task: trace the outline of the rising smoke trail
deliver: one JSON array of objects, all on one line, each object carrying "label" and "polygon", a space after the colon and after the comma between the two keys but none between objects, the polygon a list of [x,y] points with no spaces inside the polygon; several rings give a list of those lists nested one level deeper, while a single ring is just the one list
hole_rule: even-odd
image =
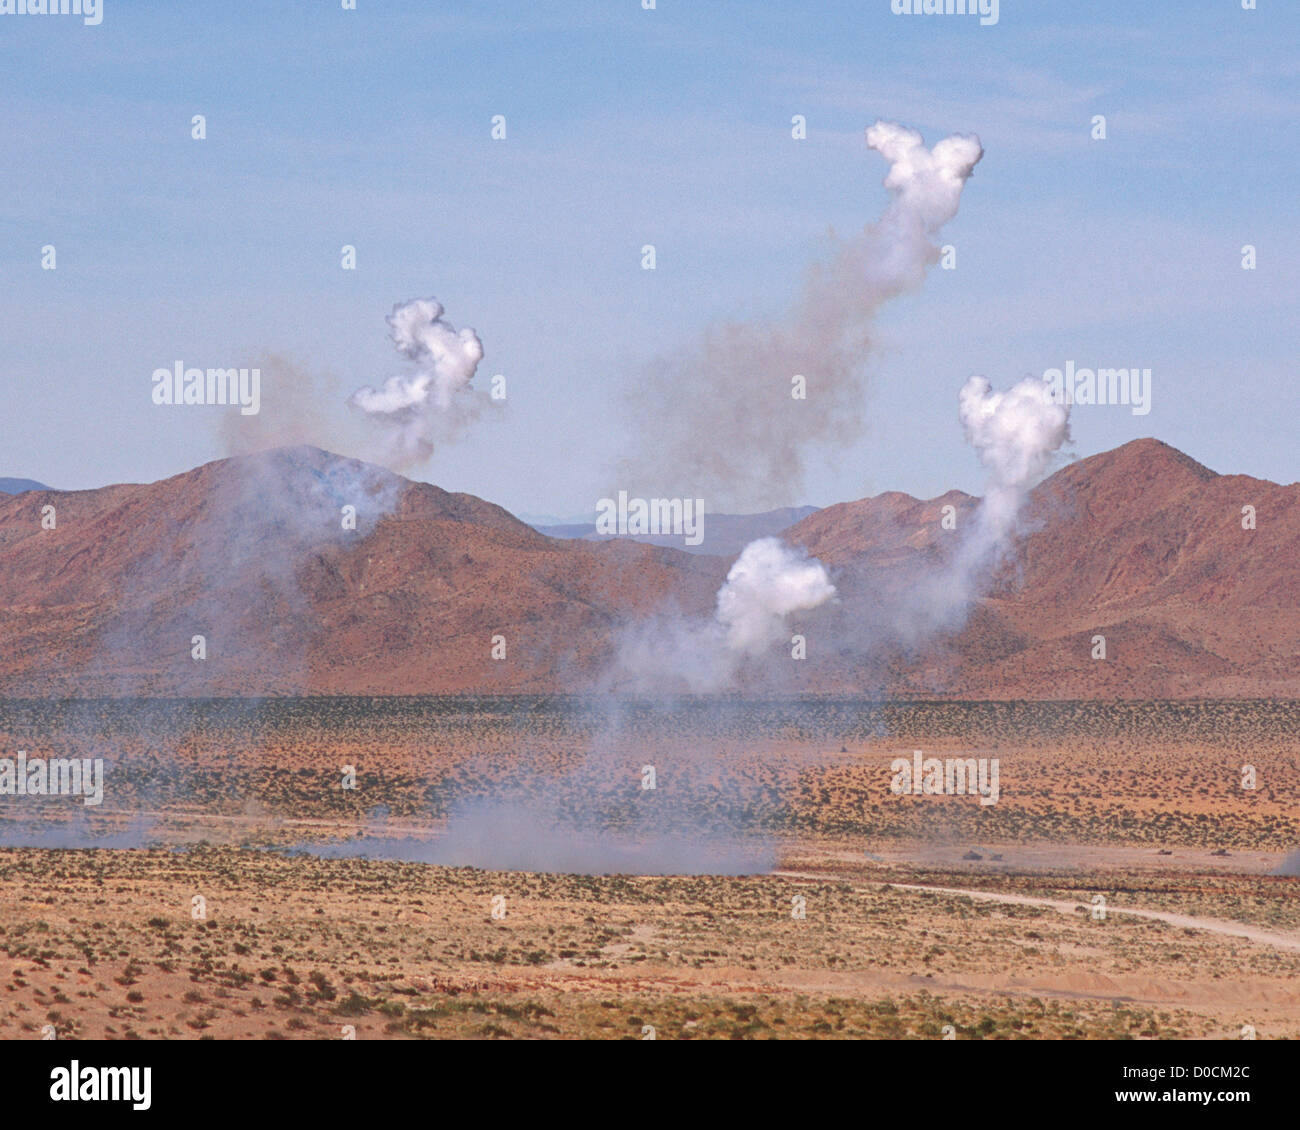
[{"label": "rising smoke trail", "polygon": [[967,439],[991,474],[986,492],[953,556],[940,571],[915,588],[916,599],[904,615],[912,637],[959,626],[971,606],[988,585],[996,569],[1012,549],[1022,507],[1029,492],[1046,471],[1056,453],[1069,439],[1069,406],[1054,401],[1049,385],[1030,376],[1003,392],[995,392],[986,377],[972,375],[959,392],[959,416]]},{"label": "rising smoke trail", "polygon": [[[979,138],[953,135],[926,149],[919,133],[892,123],[878,122],[866,131],[866,144],[890,162],[884,183],[893,198],[881,219],[841,244],[829,261],[810,267],[798,299],[784,315],[758,322],[726,322],[709,327],[700,340],[652,363],[634,387],[629,400],[634,449],[624,462],[621,479],[643,497],[707,497],[711,508],[762,509],[797,502],[808,456],[818,447],[847,445],[862,433],[865,384],[863,368],[871,347],[870,328],[876,312],[889,298],[918,287],[941,252],[929,238],[956,215],[963,186],[983,153]],[[806,398],[794,399],[791,380],[798,375],[806,379]]]},{"label": "rising smoke trail", "polygon": [[[657,491],[678,484],[686,496],[709,495],[715,504],[775,505],[800,487],[806,450],[817,442],[848,442],[861,430],[862,365],[870,345],[868,329],[877,310],[887,299],[919,285],[941,253],[929,238],[957,213],[962,188],[984,152],[977,138],[953,135],[926,150],[920,133],[880,120],[866,131],[866,143],[890,163],[884,183],[893,198],[883,217],[808,274],[800,300],[784,319],[763,323],[729,324],[709,330],[702,341],[655,368],[636,394],[636,409],[658,424],[626,465],[630,481],[653,479]],[[713,618],[709,622],[663,616],[624,635],[615,666],[641,690],[659,691],[674,685],[696,693],[713,693],[730,686],[744,661],[757,658],[783,637],[790,614],[815,609],[836,595],[824,565],[773,537],[746,545],[720,590]],[[792,399],[790,380],[797,373],[808,378],[807,400]]]}]

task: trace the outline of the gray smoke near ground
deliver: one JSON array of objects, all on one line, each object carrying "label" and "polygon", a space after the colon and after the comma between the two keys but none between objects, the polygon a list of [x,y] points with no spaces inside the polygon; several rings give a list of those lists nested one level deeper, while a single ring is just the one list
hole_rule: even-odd
[{"label": "gray smoke near ground", "polygon": [[427,827],[413,833],[410,823],[390,824],[382,811],[371,811],[363,833],[339,844],[299,844],[296,849],[318,855],[388,858],[494,870],[633,875],[759,874],[776,866],[788,817],[757,768],[763,757],[755,750],[788,714],[779,707],[761,708],[741,700],[591,698],[563,707],[565,764],[512,756],[509,768],[487,761],[462,765],[454,781],[444,780],[432,802]]},{"label": "gray smoke near ground", "polygon": [[[951,136],[926,149],[919,133],[891,123],[878,122],[866,131],[866,144],[890,162],[884,184],[893,197],[883,217],[852,238],[837,242],[830,258],[809,268],[799,295],[788,310],[767,320],[716,323],[696,341],[654,360],[630,391],[628,405],[632,449],[620,468],[620,482],[642,497],[705,497],[711,509],[766,509],[799,501],[808,458],[816,451],[844,447],[863,433],[866,363],[872,347],[871,328],[878,309],[891,298],[918,287],[941,251],[929,238],[956,215],[963,186],[984,152],[977,137]],[[792,377],[806,378],[806,399],[792,397]]]},{"label": "gray smoke near ground", "polygon": [[160,842],[156,832],[156,820],[139,814],[116,820],[94,817],[73,809],[71,815],[51,813],[14,815],[10,804],[8,813],[0,805],[0,848],[65,849],[145,849]]},{"label": "gray smoke near ground", "polygon": [[1279,876],[1300,877],[1300,848],[1288,854],[1273,873]]},{"label": "gray smoke near ground", "polygon": [[766,873],[775,865],[776,855],[770,841],[756,836],[746,839],[723,833],[688,835],[664,832],[624,833],[591,825],[567,826],[556,821],[555,814],[544,805],[489,800],[471,803],[453,812],[446,834],[431,839],[369,834],[340,843],[301,845],[297,850],[327,858],[366,857],[479,868],[484,870],[603,875],[690,875],[695,874],[740,875]]}]

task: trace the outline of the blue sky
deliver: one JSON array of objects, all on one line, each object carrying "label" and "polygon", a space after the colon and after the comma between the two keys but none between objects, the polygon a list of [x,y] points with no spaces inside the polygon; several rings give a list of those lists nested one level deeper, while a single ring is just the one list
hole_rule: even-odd
[{"label": "blue sky", "polygon": [[[983,478],[956,421],[956,389],[974,372],[1001,386],[1064,364],[1151,367],[1153,410],[1075,407],[1073,454],[1085,455],[1153,434],[1220,471],[1298,480],[1296,358],[1300,354],[1297,120],[1300,116],[1300,7],[1291,0],[1142,2],[1002,2],[995,27],[961,16],[893,16],[888,0],[769,5],[694,0],[498,3],[256,2],[204,5],[104,0],[103,24],[86,28],[76,17],[0,16],[0,269],[7,284],[0,312],[0,471],[70,488],[155,479],[225,454],[210,408],[169,411],[151,403],[151,372],[180,358],[197,365],[245,364],[272,351],[357,388],[398,371],[383,319],[397,301],[436,294],[454,325],[475,327],[487,351],[478,376],[507,375],[508,401],[415,475],[523,511],[576,515],[619,487],[611,471],[627,435],[621,392],[655,354],[692,341],[713,318],[773,314],[787,303],[830,230],[854,232],[884,209],[884,162],[865,147],[862,130],[880,116],[920,129],[930,143],[951,132],[977,132],[986,152],[943,239],[958,247],[958,265],[881,311],[864,436],[821,460],[798,500],[821,504],[897,488],[928,496],[956,486],[978,493]],[[357,246],[358,270],[339,269],[341,245]],[[642,244],[656,244],[658,269],[640,270]],[[190,139],[191,115],[207,116],[207,141]],[[1258,269],[1240,269],[1244,243],[1258,247]],[[1090,138],[1092,115],[1107,115],[1107,140]],[[40,269],[43,245],[56,245],[58,270]],[[808,139],[790,138],[793,114],[807,117]],[[508,139],[490,139],[494,114],[506,115]]]}]

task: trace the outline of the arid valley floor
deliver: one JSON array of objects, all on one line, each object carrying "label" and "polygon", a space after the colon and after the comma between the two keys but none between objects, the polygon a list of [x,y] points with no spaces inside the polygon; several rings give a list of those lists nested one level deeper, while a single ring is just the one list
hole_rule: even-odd
[{"label": "arid valley floor", "polygon": [[[94,809],[70,798],[0,797],[0,1038],[328,1038],[565,1037],[640,1039],[888,1037],[922,1039],[1300,1037],[1300,876],[1287,858],[1300,843],[1300,704],[1283,702],[875,704],[846,699],[711,704],[517,698],[0,701],[0,747],[40,756],[104,757],[105,803]],[[915,751],[1000,759],[1000,797],[894,795],[890,763]],[[751,874],[568,874],[545,870],[560,845],[583,841],[582,870],[618,870],[618,845],[648,844],[645,870],[707,870],[723,839],[730,858],[762,860]],[[490,864],[506,850],[536,853],[530,870],[457,866],[445,844]]]}]

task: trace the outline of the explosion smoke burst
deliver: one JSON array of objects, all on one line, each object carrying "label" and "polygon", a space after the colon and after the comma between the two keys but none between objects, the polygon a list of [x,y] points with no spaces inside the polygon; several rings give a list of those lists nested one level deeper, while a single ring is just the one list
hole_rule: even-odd
[{"label": "explosion smoke burst", "polygon": [[709,620],[662,617],[632,628],[621,640],[617,664],[621,674],[631,677],[638,691],[652,693],[684,690],[690,693],[712,693],[729,688],[745,661],[761,661],[787,635],[789,616],[819,607],[834,598],[837,592],[824,565],[801,550],[771,536],[749,543],[735,561],[717,595],[714,616]]},{"label": "explosion smoke burst", "polygon": [[994,477],[977,513],[974,552],[981,559],[1005,543],[1029,488],[1044,474],[1054,454],[1069,437],[1069,407],[1054,400],[1046,383],[1029,377],[1004,392],[994,392],[988,379],[975,375],[966,382],[959,395],[959,412],[966,436]]},{"label": "explosion smoke burst", "polygon": [[1054,455],[1069,439],[1069,407],[1055,401],[1047,384],[1030,376],[1003,392],[994,391],[985,376],[971,376],[959,392],[959,414],[966,437],[991,473],[990,483],[957,550],[944,568],[916,587],[912,604],[903,614],[902,634],[915,638],[960,626],[971,606],[987,586],[998,564],[1011,550],[1021,510],[1031,488],[1046,471]]},{"label": "explosion smoke burst", "polygon": [[726,648],[734,655],[756,656],[779,641],[784,634],[787,617],[795,612],[811,610],[831,599],[836,591],[823,564],[774,537],[768,537],[749,543],[733,565],[717,597],[715,620],[722,630]]},{"label": "explosion smoke burst", "polygon": [[389,428],[387,458],[398,466],[424,462],[432,453],[437,439],[448,437],[477,415],[479,404],[469,385],[483,356],[483,346],[473,328],[456,329],[442,317],[445,309],[435,297],[398,304],[387,319],[395,348],[416,367],[412,373],[392,376],[378,390],[367,385],[352,394],[348,403]]}]

